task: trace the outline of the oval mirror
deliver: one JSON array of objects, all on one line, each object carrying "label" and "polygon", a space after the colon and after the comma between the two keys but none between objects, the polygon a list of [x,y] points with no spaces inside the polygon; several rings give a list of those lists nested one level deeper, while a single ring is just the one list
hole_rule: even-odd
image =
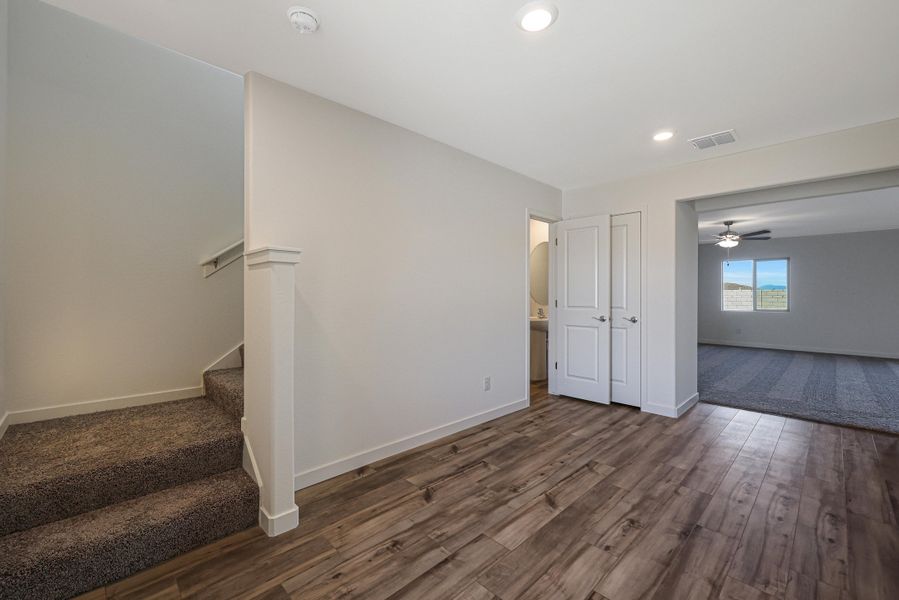
[{"label": "oval mirror", "polygon": [[530,257],[530,296],[537,304],[544,305],[548,305],[548,262],[549,246],[548,242],[541,242],[532,251]]}]

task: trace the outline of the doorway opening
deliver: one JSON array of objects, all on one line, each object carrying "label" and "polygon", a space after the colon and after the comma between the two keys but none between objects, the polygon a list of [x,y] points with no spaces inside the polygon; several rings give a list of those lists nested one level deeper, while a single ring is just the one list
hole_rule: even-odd
[{"label": "doorway opening", "polygon": [[550,261],[550,222],[529,214],[528,223],[528,339],[528,383],[531,398],[541,397],[547,393],[550,373],[549,349],[550,333],[550,298],[551,294]]},{"label": "doorway opening", "polygon": [[824,195],[810,195],[751,204],[729,205],[696,202],[699,223],[698,280],[698,388],[700,401],[735,408],[899,434],[899,354],[895,342],[899,333],[894,300],[899,292],[899,267],[894,259],[899,248],[899,186]]}]

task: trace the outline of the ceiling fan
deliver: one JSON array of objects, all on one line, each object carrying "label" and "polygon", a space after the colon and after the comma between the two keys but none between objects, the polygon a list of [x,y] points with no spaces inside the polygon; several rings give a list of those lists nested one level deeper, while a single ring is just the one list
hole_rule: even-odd
[{"label": "ceiling fan", "polygon": [[724,221],[723,223],[728,229],[715,236],[717,239],[716,245],[728,249],[738,246],[741,241],[770,240],[770,230],[760,230],[744,234],[740,234],[730,229],[735,221]]}]

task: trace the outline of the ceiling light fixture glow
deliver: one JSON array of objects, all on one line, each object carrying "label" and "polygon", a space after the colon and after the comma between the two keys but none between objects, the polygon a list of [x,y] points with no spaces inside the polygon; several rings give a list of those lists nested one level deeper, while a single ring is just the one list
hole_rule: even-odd
[{"label": "ceiling light fixture glow", "polygon": [[739,238],[736,236],[729,236],[723,239],[716,243],[719,247],[726,248],[731,248],[735,247],[739,245]]},{"label": "ceiling light fixture glow", "polygon": [[660,131],[653,135],[653,140],[659,142],[670,140],[674,136],[674,132],[670,130],[664,130]]},{"label": "ceiling light fixture glow", "polygon": [[554,5],[544,2],[531,2],[522,7],[516,15],[516,21],[521,29],[528,32],[538,32],[546,29],[553,24],[558,15],[558,10]]}]

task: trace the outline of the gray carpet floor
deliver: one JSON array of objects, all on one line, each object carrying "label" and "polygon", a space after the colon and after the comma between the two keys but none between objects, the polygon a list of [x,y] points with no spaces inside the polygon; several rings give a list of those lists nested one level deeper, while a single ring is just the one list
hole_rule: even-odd
[{"label": "gray carpet floor", "polygon": [[899,433],[899,361],[864,357],[722,346],[701,344],[698,351],[699,383],[700,400],[704,402],[842,425]]}]

